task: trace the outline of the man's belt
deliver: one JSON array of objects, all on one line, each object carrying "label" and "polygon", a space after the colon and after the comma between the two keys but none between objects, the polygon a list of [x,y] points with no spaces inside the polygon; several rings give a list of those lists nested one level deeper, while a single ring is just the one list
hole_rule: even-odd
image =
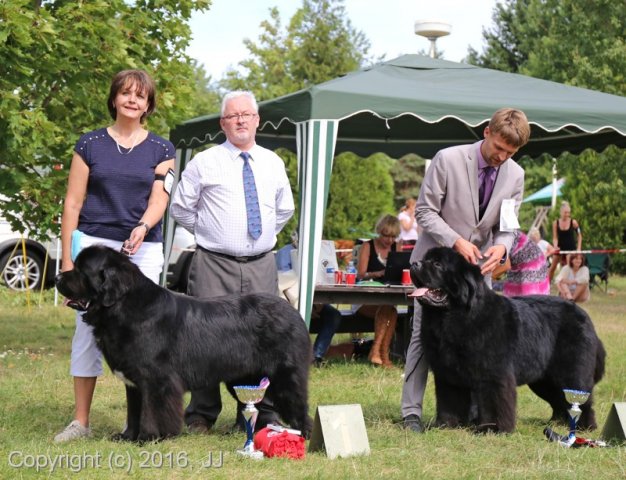
[{"label": "man's belt", "polygon": [[198,245],[197,244],[197,248],[207,253],[234,261],[241,263],[246,263],[255,261],[262,258],[266,256],[270,252],[265,252],[257,255],[249,256],[234,256],[219,252],[211,251],[204,248]]}]

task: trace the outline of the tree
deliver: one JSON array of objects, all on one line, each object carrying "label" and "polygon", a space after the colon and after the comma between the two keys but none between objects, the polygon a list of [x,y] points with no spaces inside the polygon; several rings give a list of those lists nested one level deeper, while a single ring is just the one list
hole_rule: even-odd
[{"label": "tree", "polygon": [[323,236],[330,239],[351,239],[370,236],[374,231],[376,221],[382,214],[389,213],[395,216],[396,210],[393,204],[393,181],[389,172],[390,166],[390,159],[386,155],[378,153],[366,158],[361,158],[352,153],[345,153],[336,157],[334,162]]},{"label": "tree", "polygon": [[486,68],[510,72],[517,72],[527,59],[529,51],[523,42],[529,40],[524,32],[524,17],[530,0],[509,0],[504,2],[497,2],[492,15],[492,19],[495,25],[492,29],[483,29],[483,37],[486,44],[485,52],[481,54],[470,47],[468,53],[468,62]]},{"label": "tree", "polygon": [[354,29],[346,16],[343,0],[303,0],[302,6],[292,17],[286,30],[282,26],[278,9],[274,8],[270,9],[270,19],[261,23],[262,32],[257,42],[247,39],[243,42],[251,54],[249,58],[239,63],[241,70],[231,69],[220,83],[220,87],[230,90],[245,88],[252,91],[259,100],[263,100],[287,94],[309,86],[323,82],[357,69],[369,61],[367,54],[370,44],[363,33]]},{"label": "tree", "polygon": [[415,154],[407,154],[395,161],[390,171],[393,179],[395,196],[394,201],[397,211],[403,206],[408,198],[417,198],[418,196],[425,172],[425,160],[421,157]]},{"label": "tree", "polygon": [[609,0],[509,0],[496,4],[493,16],[495,28],[482,31],[487,47],[481,55],[470,49],[469,61],[480,66],[529,75],[535,77],[619,95],[626,95],[626,31],[623,20],[626,10],[623,3]]},{"label": "tree", "polygon": [[208,78],[206,72],[202,64],[198,63],[196,59],[191,59],[193,71],[194,89],[193,97],[194,101],[191,106],[191,110],[189,114],[192,118],[211,114],[219,111],[221,106],[221,98],[218,87],[209,75]]},{"label": "tree", "polygon": [[150,129],[162,135],[193,111],[196,68],[184,52],[190,40],[190,29],[187,23],[193,9],[205,10],[210,4],[210,0],[94,0],[90,1],[46,0],[12,0],[0,3],[0,108],[0,150],[2,157],[0,168],[0,207],[14,229],[22,232],[27,229],[40,234],[59,230],[55,222],[59,215],[66,182],[67,171],[74,143],[82,133],[111,121],[106,106],[109,85],[114,73],[129,68],[144,68],[155,77],[158,91],[157,113],[150,118]]}]

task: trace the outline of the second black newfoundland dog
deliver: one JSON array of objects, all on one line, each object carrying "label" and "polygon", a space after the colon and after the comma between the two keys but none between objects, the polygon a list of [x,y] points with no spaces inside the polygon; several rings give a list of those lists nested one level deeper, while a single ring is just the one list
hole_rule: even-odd
[{"label": "second black newfoundland dog", "polygon": [[[417,289],[415,294],[423,309],[421,335],[424,352],[434,374],[436,391],[437,425],[455,427],[469,424],[472,401],[478,406],[477,428],[481,431],[512,432],[515,426],[516,412],[516,386],[526,384],[552,407],[554,420],[566,420],[568,406],[562,389],[591,391],[603,375],[606,354],[588,315],[573,303],[551,296],[533,296],[509,298],[496,294],[487,287],[478,267],[470,264],[459,254],[450,248],[438,247],[428,251],[422,261],[411,266],[411,277]],[[596,426],[592,394],[583,406],[578,426],[582,429],[592,429]]]},{"label": "second black newfoundland dog", "polygon": [[183,395],[186,390],[206,388],[224,382],[231,385],[256,385],[266,375],[271,383],[266,393],[284,422],[308,435],[311,429],[311,421],[308,415],[308,372],[311,348],[308,330],[298,312],[285,301],[276,296],[264,295],[229,296],[211,301],[203,301],[175,293],[154,284],[126,256],[107,247],[95,246],[84,249],[78,256],[72,270],[60,274],[56,281],[59,291],[86,312],[83,320],[94,327],[94,337],[112,371],[125,381],[127,401],[127,428],[119,437],[134,441],[146,441],[165,438],[180,434],[183,422]]}]

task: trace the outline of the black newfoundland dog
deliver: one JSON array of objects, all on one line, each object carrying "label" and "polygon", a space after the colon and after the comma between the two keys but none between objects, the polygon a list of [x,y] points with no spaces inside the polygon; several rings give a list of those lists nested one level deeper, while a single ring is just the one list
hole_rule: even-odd
[{"label": "black newfoundland dog", "polygon": [[254,385],[267,375],[271,383],[266,393],[284,422],[308,435],[311,429],[307,391],[311,347],[308,331],[299,313],[284,300],[270,295],[252,295],[223,297],[212,301],[203,301],[175,293],[154,284],[126,256],[107,247],[95,246],[84,249],[78,256],[73,269],[57,276],[56,284],[61,293],[86,312],[83,317],[84,321],[93,326],[95,339],[112,371],[125,381],[127,401],[127,429],[118,437],[133,441],[148,441],[179,435],[183,422],[183,395],[186,390],[206,388],[224,382],[230,385]]},{"label": "black newfoundland dog", "polygon": [[[516,415],[516,386],[526,384],[552,407],[554,421],[566,420],[569,406],[562,389],[573,389],[591,392],[604,373],[605,351],[588,315],[573,303],[551,296],[532,296],[509,298],[496,294],[487,287],[478,267],[471,264],[451,248],[437,247],[428,251],[422,261],[411,266],[411,277],[417,289],[415,294],[423,309],[421,335],[424,352],[434,374],[437,406],[437,425],[455,427],[469,424],[472,401],[478,408],[477,427],[479,431],[510,432],[514,430]],[[596,429],[592,394],[583,406],[578,426],[582,429]]]}]

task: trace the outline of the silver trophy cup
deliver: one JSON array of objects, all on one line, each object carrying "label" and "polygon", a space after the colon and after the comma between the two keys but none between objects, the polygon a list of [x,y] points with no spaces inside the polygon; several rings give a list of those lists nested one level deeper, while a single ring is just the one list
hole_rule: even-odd
[{"label": "silver trophy cup", "polygon": [[259,411],[254,405],[260,402],[264,397],[266,391],[270,383],[269,378],[263,378],[258,386],[250,386],[246,385],[240,386],[232,386],[239,400],[247,406],[242,412],[246,423],[246,429],[247,439],[243,449],[237,451],[239,454],[257,459],[263,458],[263,452],[254,449],[254,445],[253,438],[255,426]]},{"label": "silver trophy cup", "polygon": [[571,406],[568,410],[569,416],[569,425],[570,429],[569,434],[565,442],[568,447],[574,443],[576,439],[576,427],[579,419],[582,412],[580,408],[580,405],[585,403],[588,399],[590,395],[590,392],[568,389],[563,390],[567,402],[571,404]]}]

